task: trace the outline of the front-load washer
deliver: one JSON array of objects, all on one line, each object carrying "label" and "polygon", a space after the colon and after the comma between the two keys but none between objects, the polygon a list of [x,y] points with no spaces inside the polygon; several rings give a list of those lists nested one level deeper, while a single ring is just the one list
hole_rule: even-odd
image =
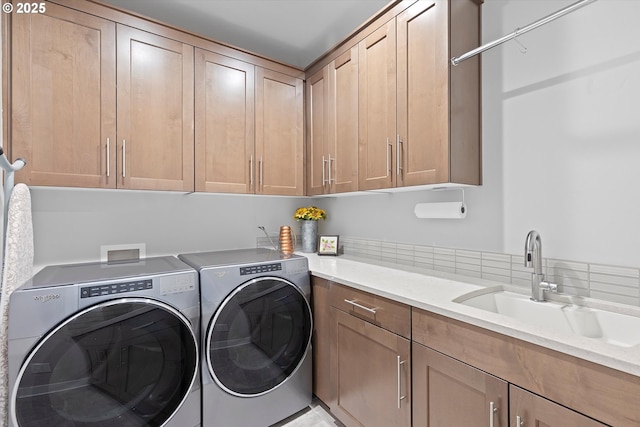
[{"label": "front-load washer", "polygon": [[312,371],[310,346],[312,330],[312,317],[310,305],[310,282],[307,258],[296,255],[282,255],[276,251],[264,249],[239,250],[186,254],[177,256],[200,272],[202,351],[202,427],[267,427],[307,407],[312,399]]},{"label": "front-load washer", "polygon": [[128,263],[89,263],[46,267],[12,294],[9,305],[8,347],[9,351],[9,426],[14,427],[139,427],[146,426],[191,427],[200,425],[199,334],[199,292],[197,271],[174,257],[156,257]]}]

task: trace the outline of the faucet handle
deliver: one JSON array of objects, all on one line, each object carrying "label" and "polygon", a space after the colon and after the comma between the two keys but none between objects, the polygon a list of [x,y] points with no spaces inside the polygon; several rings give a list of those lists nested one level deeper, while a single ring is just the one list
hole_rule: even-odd
[{"label": "faucet handle", "polygon": [[558,292],[558,286],[557,284],[544,281],[543,280],[540,284],[540,288],[545,291],[556,293]]}]

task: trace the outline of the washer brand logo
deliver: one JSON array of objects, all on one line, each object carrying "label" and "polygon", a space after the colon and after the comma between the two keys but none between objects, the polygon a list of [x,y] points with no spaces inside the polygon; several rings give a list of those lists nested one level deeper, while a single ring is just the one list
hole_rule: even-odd
[{"label": "washer brand logo", "polygon": [[49,294],[47,295],[35,296],[34,299],[37,302],[45,303],[50,301],[55,300],[60,298],[60,294]]}]

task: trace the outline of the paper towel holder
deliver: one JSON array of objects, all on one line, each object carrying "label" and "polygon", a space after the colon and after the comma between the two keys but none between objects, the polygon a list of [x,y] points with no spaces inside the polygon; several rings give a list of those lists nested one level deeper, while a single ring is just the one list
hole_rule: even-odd
[{"label": "paper towel holder", "polygon": [[[433,202],[419,203],[415,205],[414,212],[417,218],[436,219],[463,219],[466,217],[468,210],[464,198],[464,189],[460,188],[455,189],[461,191],[461,201],[453,202]],[[440,188],[435,190],[451,190],[447,188]]]}]

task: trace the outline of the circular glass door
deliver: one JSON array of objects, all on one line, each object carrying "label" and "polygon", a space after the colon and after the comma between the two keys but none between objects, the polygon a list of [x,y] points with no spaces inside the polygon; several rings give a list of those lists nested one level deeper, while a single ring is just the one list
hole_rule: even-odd
[{"label": "circular glass door", "polygon": [[197,340],[187,319],[180,313],[166,304],[143,298],[125,298],[98,304],[88,308],[68,319],[45,336],[28,356],[18,375],[17,384],[12,396],[12,414],[14,421],[21,427],[126,427],[161,426],[172,416],[186,398],[195,379],[198,365]]},{"label": "circular glass door", "polygon": [[209,371],[217,384],[229,393],[240,396],[253,396],[266,393],[278,386],[294,373],[303,360],[311,340],[312,326],[311,310],[307,301],[297,286],[283,279],[272,277],[261,277],[242,284],[227,297],[215,314],[209,326],[206,343],[206,354]]}]

